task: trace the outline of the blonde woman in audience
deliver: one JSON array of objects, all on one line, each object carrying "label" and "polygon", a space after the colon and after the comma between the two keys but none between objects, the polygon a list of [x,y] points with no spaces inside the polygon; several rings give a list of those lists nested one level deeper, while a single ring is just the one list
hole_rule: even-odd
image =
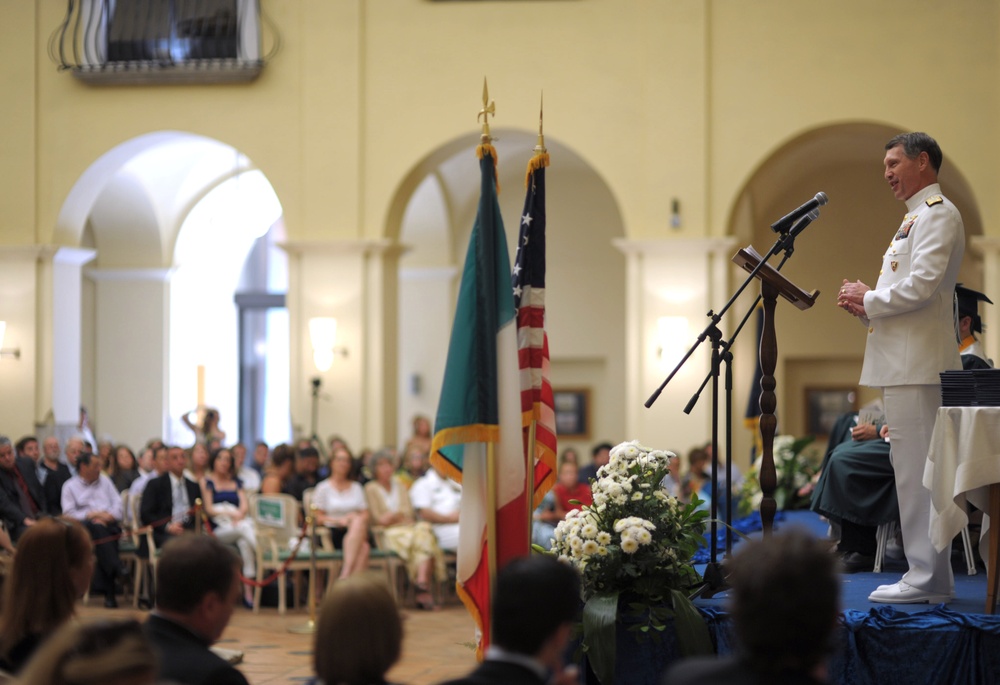
[{"label": "blonde woman in audience", "polygon": [[444,578],[445,569],[443,553],[439,546],[431,524],[424,521],[416,521],[407,488],[395,474],[394,458],[389,451],[378,451],[373,456],[371,462],[374,479],[365,484],[371,526],[379,527],[375,532],[386,548],[396,553],[406,565],[409,578],[413,581],[416,592],[415,600],[419,608],[429,610],[436,609],[430,589],[432,577]]},{"label": "blonde woman in audience", "polygon": [[[235,542],[242,558],[243,565],[242,572],[245,579],[255,577],[256,539],[254,526],[248,515],[248,500],[240,484],[235,476],[235,465],[231,451],[227,448],[220,448],[213,453],[209,462],[209,472],[201,483],[205,511],[211,519],[214,535],[221,541],[228,544]],[[244,598],[247,603],[252,602],[252,589],[248,586],[244,586]]]},{"label": "blonde woman in audience", "polygon": [[21,536],[13,563],[4,583],[4,599],[0,620],[0,668],[13,673],[18,673],[41,643],[74,615],[76,602],[89,588],[95,564],[91,537],[80,522],[66,518],[48,518],[39,520]]},{"label": "blonde woman in audience", "polygon": [[343,562],[340,578],[345,578],[357,572],[367,570],[370,552],[369,535],[369,515],[364,491],[360,483],[351,479],[352,457],[345,447],[339,447],[333,453],[330,463],[331,476],[320,482],[314,490],[313,503],[317,506],[316,523],[329,527],[334,547],[343,551]]},{"label": "blonde woman in audience", "polygon": [[319,684],[327,685],[376,685],[386,683],[385,674],[400,659],[403,633],[399,609],[385,584],[367,575],[359,575],[336,584],[321,604],[314,644],[314,666]]},{"label": "blonde woman in audience", "polygon": [[138,622],[131,620],[116,622],[102,622],[87,624],[67,624],[60,629],[37,651],[36,656],[27,664],[18,685],[152,685],[155,681],[156,657]]}]

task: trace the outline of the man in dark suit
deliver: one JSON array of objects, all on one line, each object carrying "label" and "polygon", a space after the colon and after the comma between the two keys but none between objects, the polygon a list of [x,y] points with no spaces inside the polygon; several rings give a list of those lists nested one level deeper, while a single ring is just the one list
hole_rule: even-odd
[{"label": "man in dark suit", "polygon": [[13,446],[7,436],[0,436],[0,516],[5,524],[13,542],[16,543],[25,530],[33,524],[45,509],[45,500],[44,493],[38,481],[33,462],[27,458],[18,459],[15,455]]},{"label": "man in dark suit", "polygon": [[186,530],[193,530],[195,525],[195,516],[190,512],[196,501],[202,497],[200,485],[184,476],[186,461],[184,452],[180,447],[172,446],[167,451],[167,472],[149,481],[143,493],[140,509],[140,517],[142,525],[154,524],[153,535],[155,544],[159,547],[167,542],[171,537],[180,535]]},{"label": "man in dark suit", "polygon": [[221,637],[242,594],[239,573],[241,560],[229,547],[210,536],[186,535],[170,540],[163,548],[156,572],[156,608],[142,627],[159,657],[158,681],[167,681],[190,685],[248,685],[243,674],[208,648]]},{"label": "man in dark suit", "polygon": [[487,649],[484,661],[466,677],[451,681],[447,685],[566,685],[579,682],[575,667],[564,668],[562,660],[580,607],[580,578],[575,569],[548,556],[534,555],[512,561],[498,572],[492,606],[492,643]]}]

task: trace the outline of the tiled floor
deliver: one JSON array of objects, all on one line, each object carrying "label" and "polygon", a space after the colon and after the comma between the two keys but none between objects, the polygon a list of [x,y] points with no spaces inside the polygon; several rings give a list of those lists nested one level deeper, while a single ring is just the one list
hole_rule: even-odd
[{"label": "tiled floor", "polygon": [[[268,685],[303,682],[312,675],[312,636],[293,633],[289,629],[307,625],[309,616],[306,611],[290,612],[280,617],[275,609],[264,609],[258,615],[242,608],[235,613],[218,646],[244,652],[244,661],[238,666],[253,685]],[[464,674],[473,668],[476,662],[472,646],[474,625],[468,613],[460,603],[452,603],[436,613],[404,609],[405,629],[403,656],[389,674],[389,681],[409,685],[429,685]],[[81,607],[79,614],[83,620],[136,618],[143,621],[146,613],[124,608],[113,610],[103,609],[100,597],[91,599],[89,606]]]}]

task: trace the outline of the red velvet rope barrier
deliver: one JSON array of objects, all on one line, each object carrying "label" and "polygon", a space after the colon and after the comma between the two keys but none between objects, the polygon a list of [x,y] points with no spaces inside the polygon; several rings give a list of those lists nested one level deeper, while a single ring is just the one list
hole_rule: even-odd
[{"label": "red velvet rope barrier", "polygon": [[[287,560],[283,563],[281,567],[261,581],[245,578],[240,572],[240,579],[243,584],[255,587],[265,587],[273,583],[281,576],[287,573],[288,568],[292,562],[296,560],[300,548],[306,538],[306,524],[304,521],[298,541]],[[144,535],[150,530],[171,522],[173,515],[134,530],[98,539],[93,541],[94,546],[118,541],[133,535]],[[185,515],[195,514],[201,516],[205,526],[206,534],[215,537],[210,518],[202,507],[195,505],[186,511]]]}]

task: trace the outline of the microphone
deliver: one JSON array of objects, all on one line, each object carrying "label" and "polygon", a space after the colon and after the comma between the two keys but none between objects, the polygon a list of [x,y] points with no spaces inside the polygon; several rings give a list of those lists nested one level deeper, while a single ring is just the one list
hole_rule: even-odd
[{"label": "microphone", "polygon": [[807,227],[820,216],[820,211],[817,207],[800,219],[788,232],[789,238],[794,239]]},{"label": "microphone", "polygon": [[771,225],[772,230],[777,233],[784,233],[795,222],[818,207],[827,204],[828,199],[825,193],[819,192],[810,200],[786,215]]}]

